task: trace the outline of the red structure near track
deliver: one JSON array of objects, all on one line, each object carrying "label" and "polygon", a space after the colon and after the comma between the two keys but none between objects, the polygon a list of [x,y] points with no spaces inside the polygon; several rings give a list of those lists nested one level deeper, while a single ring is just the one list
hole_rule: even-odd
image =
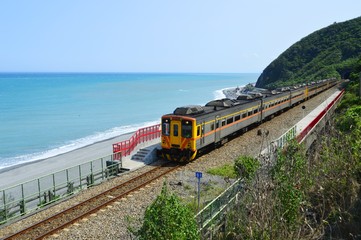
[{"label": "red structure near track", "polygon": [[334,106],[334,104],[338,102],[343,95],[344,94],[344,90],[342,90],[331,103],[328,104],[325,109],[324,109],[310,122],[306,128],[304,128],[296,138],[298,142],[301,142],[309,133],[319,122],[326,114],[329,110],[330,108]]},{"label": "red structure near track", "polygon": [[[129,140],[127,140],[113,144],[113,153],[117,153],[121,152],[122,156],[126,156],[130,155],[133,150],[135,149],[138,144],[152,140],[158,138],[160,138],[161,134],[161,128],[159,123],[155,125],[143,128],[137,130]],[[121,160],[119,159],[118,159],[120,155],[118,155],[114,154],[115,159],[113,160]]]}]

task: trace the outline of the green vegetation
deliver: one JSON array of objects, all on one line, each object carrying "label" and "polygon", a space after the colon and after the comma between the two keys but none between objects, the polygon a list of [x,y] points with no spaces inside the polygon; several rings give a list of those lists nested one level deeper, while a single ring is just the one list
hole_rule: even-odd
[{"label": "green vegetation", "polygon": [[238,177],[240,177],[244,178],[248,180],[252,180],[256,172],[260,166],[260,164],[257,159],[247,156],[240,156],[235,162],[234,169],[237,173]]},{"label": "green vegetation", "polygon": [[295,139],[288,142],[288,145],[281,154],[279,154],[275,164],[271,170],[271,176],[275,187],[274,192],[275,193],[274,198],[277,203],[273,212],[277,213],[280,220],[278,224],[282,223],[288,230],[292,230],[301,222],[301,212],[299,211],[305,200],[305,192],[310,185],[310,180],[307,173],[306,162],[307,162],[305,152]]},{"label": "green vegetation", "polygon": [[305,152],[302,147],[295,140],[291,140],[285,150],[279,151],[276,161],[273,165],[259,171],[258,162],[252,161],[250,157],[242,157],[237,160],[239,163],[242,158],[245,164],[252,167],[249,175],[253,180],[248,182],[246,189],[234,211],[228,214],[227,222],[229,223],[226,232],[220,239],[228,239],[232,238],[247,239],[296,239],[299,232],[304,221],[304,212],[299,210],[307,208],[306,191],[310,186],[310,182],[307,171],[307,160]]},{"label": "green vegetation", "polygon": [[359,17],[348,21],[340,23],[336,23],[315,32],[295,43],[270,64],[265,69],[257,81],[256,87],[267,88],[273,88],[329,78],[342,78],[346,79],[350,77],[351,70],[356,67],[361,54],[361,17]]},{"label": "green vegetation", "polygon": [[151,240],[171,239],[178,240],[199,239],[196,222],[195,222],[192,211],[182,204],[179,198],[173,194],[170,194],[167,189],[167,185],[165,182],[161,193],[151,205],[146,210],[143,224],[139,231],[136,234],[140,240],[144,239]]},{"label": "green vegetation", "polygon": [[230,164],[226,164],[217,168],[213,168],[207,171],[207,173],[214,175],[218,175],[224,177],[232,178],[233,179],[237,177],[237,172],[235,170],[234,166]]}]

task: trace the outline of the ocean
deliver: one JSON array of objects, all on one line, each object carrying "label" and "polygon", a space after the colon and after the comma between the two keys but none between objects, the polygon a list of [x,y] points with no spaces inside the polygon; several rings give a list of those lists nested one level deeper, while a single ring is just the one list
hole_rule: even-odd
[{"label": "ocean", "polygon": [[218,73],[207,74],[203,73],[84,73],[0,73],[0,169],[57,155],[126,133],[133,132],[140,128],[158,123],[162,115],[172,112],[176,107],[196,104],[203,105],[212,99],[224,98],[223,89],[241,86],[256,82],[259,73],[234,73],[230,74]]}]

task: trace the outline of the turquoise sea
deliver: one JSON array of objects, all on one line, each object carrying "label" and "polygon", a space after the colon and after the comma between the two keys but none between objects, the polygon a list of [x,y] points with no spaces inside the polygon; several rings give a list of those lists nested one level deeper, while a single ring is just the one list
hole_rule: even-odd
[{"label": "turquoise sea", "polygon": [[0,73],[0,169],[22,163],[50,157],[126,133],[134,131],[141,127],[158,123],[162,115],[173,111],[176,107],[194,104],[204,104],[211,100],[224,97],[221,89],[240,86],[257,81],[258,73],[211,74],[195,73],[68,73]]}]

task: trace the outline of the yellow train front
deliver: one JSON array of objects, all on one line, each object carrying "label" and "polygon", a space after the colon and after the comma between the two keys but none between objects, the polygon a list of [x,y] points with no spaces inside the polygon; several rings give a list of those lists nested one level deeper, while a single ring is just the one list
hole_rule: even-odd
[{"label": "yellow train front", "polygon": [[191,117],[186,116],[182,116],[179,112],[185,110],[181,108],[178,108],[178,114],[176,110],[174,114],[163,115],[162,119],[161,128],[162,128],[161,145],[162,149],[161,154],[163,158],[168,160],[182,162],[187,162],[193,160],[196,156],[197,152],[196,145],[196,119]]}]

